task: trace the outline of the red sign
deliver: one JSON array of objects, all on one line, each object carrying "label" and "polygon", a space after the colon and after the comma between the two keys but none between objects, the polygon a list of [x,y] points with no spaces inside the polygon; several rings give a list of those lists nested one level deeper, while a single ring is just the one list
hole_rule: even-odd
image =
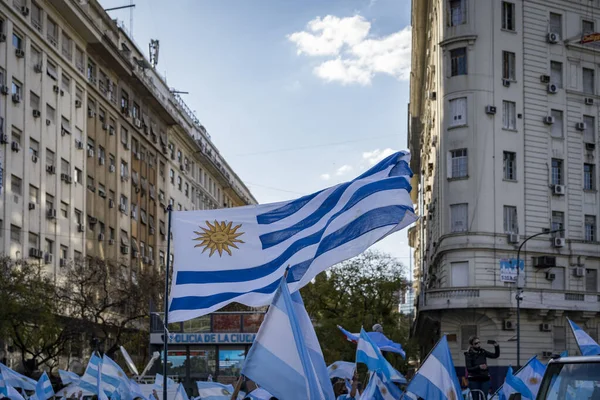
[{"label": "red sign", "polygon": [[591,33],[583,36],[580,43],[583,44],[585,44],[600,41],[600,33]]}]

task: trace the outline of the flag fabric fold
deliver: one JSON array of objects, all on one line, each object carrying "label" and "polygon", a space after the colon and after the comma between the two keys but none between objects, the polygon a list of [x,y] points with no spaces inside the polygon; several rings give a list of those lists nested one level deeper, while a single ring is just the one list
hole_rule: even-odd
[{"label": "flag fabric fold", "polygon": [[530,390],[524,382],[518,377],[513,374],[512,367],[509,366],[506,376],[505,381],[499,394],[499,400],[508,400],[513,393],[520,393],[523,400],[527,399],[532,400],[534,399],[534,397]]},{"label": "flag fabric fold", "polygon": [[336,361],[327,367],[328,374],[330,379],[335,378],[340,378],[345,379],[352,380],[356,369],[356,364],[351,362],[341,361]]},{"label": "flag fabric fold", "polygon": [[[378,346],[381,351],[391,352],[399,354],[404,358],[406,358],[406,354],[401,345],[401,344],[394,342],[388,338],[383,333],[379,332],[367,332],[372,341]],[[353,334],[346,330],[342,327],[338,325],[338,329],[345,335],[348,341],[355,343],[357,343],[359,338],[359,334]]]},{"label": "flag fabric fold", "polygon": [[35,390],[37,382],[30,378],[24,376],[9,368],[5,364],[0,363],[0,373],[2,374],[2,378],[4,382],[6,387],[12,386],[14,388],[19,388],[27,390]]},{"label": "flag fabric fold", "polygon": [[106,383],[109,388],[108,391],[117,392],[121,399],[125,400],[131,397],[130,392],[130,382],[122,368],[113,360],[105,354],[104,355],[102,361],[102,380]]},{"label": "flag fabric fold", "polygon": [[361,332],[358,339],[356,355],[356,362],[366,364],[369,370],[375,372],[380,371],[388,380],[400,383],[407,383],[407,382],[404,376],[396,370],[393,367],[382,354],[378,346],[372,341],[370,336],[361,327]]},{"label": "flag fabric fold", "polygon": [[80,376],[73,372],[63,370],[59,369],[58,371],[61,380],[64,385],[73,384],[77,385],[78,384],[80,380]]},{"label": "flag fabric fold", "polygon": [[173,400],[189,400],[188,396],[184,388],[183,384],[179,383],[178,388],[175,396]]},{"label": "flag fabric fold", "polygon": [[[162,390],[164,382],[164,378],[162,374],[157,373],[155,377],[154,388]],[[172,379],[167,377],[167,388],[170,388],[176,385],[176,382]]]},{"label": "flag fabric fold", "polygon": [[29,398],[34,400],[47,400],[55,395],[52,385],[48,376],[46,372],[44,371],[38,380],[35,390],[35,394]]},{"label": "flag fabric fold", "polygon": [[385,376],[379,372],[372,373],[368,384],[360,397],[360,400],[396,400],[401,398],[402,394],[399,388],[394,385],[391,381],[387,380]]},{"label": "flag fabric fold", "polygon": [[262,388],[257,388],[248,394],[245,398],[252,400],[270,400],[272,396],[269,392]]},{"label": "flag fabric fold", "polygon": [[7,385],[6,388],[7,392],[6,397],[7,397],[11,400],[25,400],[23,396],[13,387],[9,385]]},{"label": "flag fabric fold", "polygon": [[461,389],[451,355],[446,336],[444,335],[423,363],[407,387],[406,391],[427,400],[454,400],[463,398]]},{"label": "flag fabric fold", "polygon": [[569,319],[569,323],[579,348],[583,356],[587,356],[600,355],[600,345],[588,334],[575,323]]},{"label": "flag fabric fold", "polygon": [[216,382],[197,381],[196,385],[198,389],[199,399],[204,400],[230,400],[232,393],[233,395],[234,387],[231,385],[227,385]]},{"label": "flag fabric fold", "polygon": [[292,293],[310,282],[314,276],[335,264],[359,254],[384,237],[409,225],[417,219],[410,197],[412,172],[409,167],[410,153],[399,152],[391,155],[355,179],[291,201],[226,209],[172,212],[172,229],[174,240],[174,266],[169,308],[169,321],[176,322],[187,320],[212,312],[232,302],[253,306],[267,305],[271,302],[287,267],[289,266],[288,282]]},{"label": "flag fabric fold", "polygon": [[292,297],[289,292],[284,276],[281,281],[272,303],[247,356],[241,373],[278,398],[289,400],[334,400],[334,394],[322,353],[309,317],[302,303],[299,293]]}]

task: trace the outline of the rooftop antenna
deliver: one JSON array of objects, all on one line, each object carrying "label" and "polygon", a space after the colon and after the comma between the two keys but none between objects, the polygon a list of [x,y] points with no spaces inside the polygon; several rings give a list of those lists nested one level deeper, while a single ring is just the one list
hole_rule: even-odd
[{"label": "rooftop antenna", "polygon": [[150,62],[153,68],[155,68],[158,62],[159,52],[159,40],[155,39],[151,39],[149,45],[149,56]]}]

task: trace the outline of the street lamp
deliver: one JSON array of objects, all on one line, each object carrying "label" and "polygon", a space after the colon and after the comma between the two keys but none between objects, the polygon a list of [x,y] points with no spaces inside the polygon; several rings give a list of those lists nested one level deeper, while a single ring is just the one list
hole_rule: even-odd
[{"label": "street lamp", "polygon": [[517,306],[517,335],[516,339],[517,343],[517,369],[520,368],[520,308],[520,304],[522,300],[522,296],[523,288],[521,287],[520,276],[520,253],[523,246],[527,241],[536,237],[547,234],[551,234],[564,231],[564,227],[560,229],[550,230],[546,229],[545,228],[543,232],[527,237],[520,245],[517,252],[516,268],[517,270],[517,292],[516,296]]}]

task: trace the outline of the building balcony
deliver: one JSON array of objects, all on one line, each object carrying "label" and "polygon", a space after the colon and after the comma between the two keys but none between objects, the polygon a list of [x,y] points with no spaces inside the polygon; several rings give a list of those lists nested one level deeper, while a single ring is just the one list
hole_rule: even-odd
[{"label": "building balcony", "polygon": [[[495,287],[463,287],[459,288],[430,289],[425,291],[425,297],[420,297],[418,311],[429,311],[449,309],[486,308],[516,308],[516,292],[515,288]],[[524,288],[523,299],[521,303],[521,308],[526,309],[555,310],[576,311],[597,313],[600,309],[600,295],[596,293],[588,293],[577,291],[563,291],[539,289],[530,289]]]}]

